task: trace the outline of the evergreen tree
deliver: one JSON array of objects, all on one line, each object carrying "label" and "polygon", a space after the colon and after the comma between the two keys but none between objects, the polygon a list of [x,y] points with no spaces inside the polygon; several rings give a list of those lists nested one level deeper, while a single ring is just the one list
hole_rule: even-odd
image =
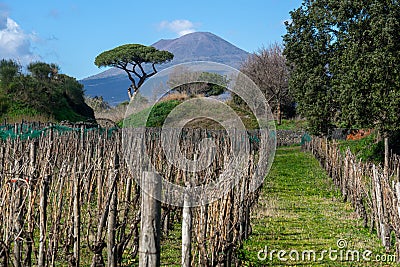
[{"label": "evergreen tree", "polygon": [[[143,83],[149,78],[157,73],[156,64],[160,64],[171,61],[175,55],[167,51],[160,51],[153,47],[139,44],[125,44],[99,54],[95,59],[95,66],[102,67],[108,66],[118,68],[124,70],[127,74],[131,82],[131,85],[128,90],[129,97],[132,98],[136,94]],[[152,66],[150,71],[146,70],[144,64],[148,64]],[[133,88],[133,96],[131,91]]]},{"label": "evergreen tree", "polygon": [[287,33],[283,36],[285,47],[284,54],[288,61],[290,68],[289,88],[297,103],[297,111],[302,115],[306,117],[309,123],[309,131],[313,134],[318,134],[326,135],[334,125],[337,111],[339,107],[336,99],[336,95],[332,88],[332,74],[330,71],[330,67],[334,52],[333,47],[334,31],[332,31],[332,23],[330,19],[330,12],[326,8],[325,1],[319,1],[305,0],[301,6],[290,13],[292,20],[290,23],[286,22]]},{"label": "evergreen tree", "polygon": [[398,1],[385,0],[351,1],[325,0],[304,0],[301,7],[291,12],[292,22],[287,24],[287,33],[284,37],[285,47],[285,53],[292,68],[292,73],[289,86],[294,93],[298,106],[298,110],[309,120],[312,134],[326,134],[330,128],[336,125],[343,125],[348,127],[371,128],[376,128],[386,137],[389,132],[400,129],[400,42],[400,35],[398,29],[400,25],[400,6]]}]

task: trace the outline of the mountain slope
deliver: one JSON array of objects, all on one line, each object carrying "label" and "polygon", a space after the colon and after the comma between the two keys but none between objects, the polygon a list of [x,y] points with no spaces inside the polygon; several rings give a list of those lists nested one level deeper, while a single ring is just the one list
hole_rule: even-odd
[{"label": "mountain slope", "polygon": [[[248,53],[214,34],[207,32],[194,32],[175,39],[161,40],[151,45],[160,50],[166,50],[174,54],[174,60],[169,63],[156,66],[158,71],[171,66],[185,62],[196,61],[212,61],[228,65],[237,69],[243,60],[247,58]],[[127,96],[126,89],[129,87],[130,83],[124,71],[114,68],[112,68],[95,75],[79,81],[85,86],[86,94],[90,96],[103,96],[104,99],[111,104],[114,105],[127,100]]]},{"label": "mountain slope", "polygon": [[221,38],[211,33],[205,32],[196,32],[194,33],[188,34],[176,39],[168,40],[161,40],[153,44],[154,47],[160,50],[166,50],[174,54],[175,56],[172,64],[177,64],[196,60],[211,61],[222,63],[234,67],[239,68],[240,62],[248,56],[247,52],[235,46]]}]

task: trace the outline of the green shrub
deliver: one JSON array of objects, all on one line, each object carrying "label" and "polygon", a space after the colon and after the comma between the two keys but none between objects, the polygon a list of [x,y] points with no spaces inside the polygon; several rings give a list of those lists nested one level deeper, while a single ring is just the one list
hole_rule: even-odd
[{"label": "green shrub", "polygon": [[[83,91],[83,87],[75,78],[62,74],[58,74],[58,66],[41,62],[36,62],[32,63],[28,66],[29,74],[23,74],[18,71],[21,67],[15,61],[0,61],[0,118],[13,121],[17,118],[31,117],[44,118],[50,118],[58,121],[65,120],[74,121],[94,119],[94,111],[84,102]],[[1,77],[4,77],[2,82]]]},{"label": "green shrub", "polygon": [[[138,127],[144,126],[149,127],[161,127],[170,112],[177,106],[181,103],[181,101],[175,100],[170,100],[168,101],[162,101],[157,103],[152,107],[147,108],[137,113],[133,114],[128,118],[124,122],[125,126]],[[146,122],[146,117],[148,114],[147,120]],[[121,123],[118,124],[121,125]]]},{"label": "green shrub", "polygon": [[340,148],[343,154],[349,148],[352,153],[359,159],[364,162],[370,161],[372,162],[379,163],[383,162],[384,156],[384,146],[383,141],[377,141],[377,133],[372,134],[367,136],[361,139],[357,140],[351,140],[341,141]]},{"label": "green shrub", "polygon": [[[148,127],[161,127],[170,112],[176,107],[184,101],[180,100],[177,100],[167,100],[159,102],[154,105],[151,110],[149,110],[151,107],[145,109],[137,113],[133,114],[125,120],[125,126],[138,127],[145,125]],[[257,120],[254,115],[250,112],[232,103],[227,103],[241,119],[246,129],[258,129],[259,127]],[[189,127],[197,127],[210,129],[214,129],[218,128],[215,122],[211,120],[200,119],[193,122],[194,123],[189,123]],[[118,125],[122,127],[123,122],[119,122]],[[147,121],[145,121],[147,113],[148,115]],[[194,117],[197,115],[193,113]]]}]

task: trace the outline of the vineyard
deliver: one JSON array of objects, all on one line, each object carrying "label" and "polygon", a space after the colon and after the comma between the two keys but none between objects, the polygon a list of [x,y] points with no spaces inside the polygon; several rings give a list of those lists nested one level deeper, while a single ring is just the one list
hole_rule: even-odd
[{"label": "vineyard", "polygon": [[[0,219],[2,223],[0,230],[0,266],[144,266],[167,261],[171,264],[189,266],[240,266],[242,244],[247,240],[251,232],[250,219],[252,209],[258,201],[261,180],[253,179],[270,167],[270,162],[260,168],[258,163],[269,156],[270,150],[265,155],[261,140],[268,140],[267,146],[276,140],[259,131],[236,131],[229,133],[225,130],[186,129],[179,133],[173,129],[163,132],[157,128],[143,128],[132,130],[75,127],[71,128],[38,125],[30,128],[20,124],[3,129],[0,151]],[[394,154],[391,159],[387,178],[380,166],[360,162],[348,149],[344,154],[339,148],[338,143],[319,138],[311,138],[302,145],[316,157],[340,190],[344,199],[351,202],[356,212],[363,220],[364,226],[377,233],[387,251],[395,247],[398,258],[400,234],[400,182],[400,158]],[[171,245],[169,237],[180,231],[178,243],[174,247],[180,247],[181,256],[165,259],[162,250]],[[239,151],[245,151],[249,154],[240,161],[231,161],[231,153],[240,155]],[[190,160],[195,160],[207,168],[192,169]],[[175,187],[165,186],[166,182],[186,189],[182,193]],[[209,192],[205,192],[204,187],[211,184],[217,185]],[[192,196],[187,192],[196,187]],[[155,172],[160,175],[148,176]],[[163,185],[157,189],[156,184]]]},{"label": "vineyard", "polygon": [[358,216],[363,219],[364,227],[369,227],[371,232],[376,231],[384,247],[389,251],[393,245],[395,247],[397,260],[400,255],[400,157],[396,155],[391,155],[389,167],[386,176],[384,170],[381,166],[370,163],[363,163],[354,156],[349,149],[342,153],[337,142],[329,142],[324,138],[314,138],[309,142],[304,144],[304,148],[312,153],[318,159],[322,166],[332,178],[334,183],[340,190],[345,201],[350,201]]},{"label": "vineyard", "polygon": [[[216,180],[219,174],[229,167],[228,159],[232,149],[232,139],[223,131],[189,130],[179,138],[187,158],[196,158],[200,150],[199,141],[210,136],[216,145],[199,156],[199,161],[214,158],[209,168],[197,171],[179,170],[167,159],[160,142],[160,133],[158,129],[145,129],[145,137],[130,147],[131,153],[127,156],[122,130],[81,130],[60,132],[50,128],[35,138],[22,138],[18,136],[1,141],[0,154],[0,219],[2,223],[0,230],[0,266],[133,266],[138,264],[139,253],[145,255],[155,253],[160,257],[160,252],[143,250],[140,246],[140,235],[148,230],[140,221],[146,221],[148,210],[142,207],[149,202],[149,195],[142,193],[138,183],[141,169],[133,166],[153,166],[168,182],[189,187],[203,185]],[[184,262],[193,266],[230,266],[238,263],[235,253],[250,233],[250,210],[257,200],[259,190],[253,191],[250,177],[257,171],[256,166],[260,156],[259,151],[260,132],[239,133],[238,139],[245,137],[249,139],[247,148],[250,152],[245,171],[241,170],[241,176],[224,196],[216,201],[209,201],[203,205],[183,208],[158,202],[161,207],[161,213],[154,223],[160,230],[160,236],[167,236],[174,225],[182,225],[182,231],[186,231],[185,245]],[[140,162],[139,151],[134,149],[142,149],[148,156],[150,162]],[[174,193],[162,191],[165,198]],[[177,259],[176,265],[181,265],[181,259]],[[175,141],[171,135],[169,140]]]}]

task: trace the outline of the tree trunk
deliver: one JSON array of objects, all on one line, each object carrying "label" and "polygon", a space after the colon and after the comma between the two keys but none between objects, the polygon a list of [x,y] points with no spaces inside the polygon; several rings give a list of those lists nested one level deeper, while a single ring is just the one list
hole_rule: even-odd
[{"label": "tree trunk", "polygon": [[281,105],[282,106],[280,102],[278,102],[277,105],[277,111],[276,109],[277,115],[277,124],[280,125],[281,125],[282,121],[282,112],[281,107],[282,109]]}]

